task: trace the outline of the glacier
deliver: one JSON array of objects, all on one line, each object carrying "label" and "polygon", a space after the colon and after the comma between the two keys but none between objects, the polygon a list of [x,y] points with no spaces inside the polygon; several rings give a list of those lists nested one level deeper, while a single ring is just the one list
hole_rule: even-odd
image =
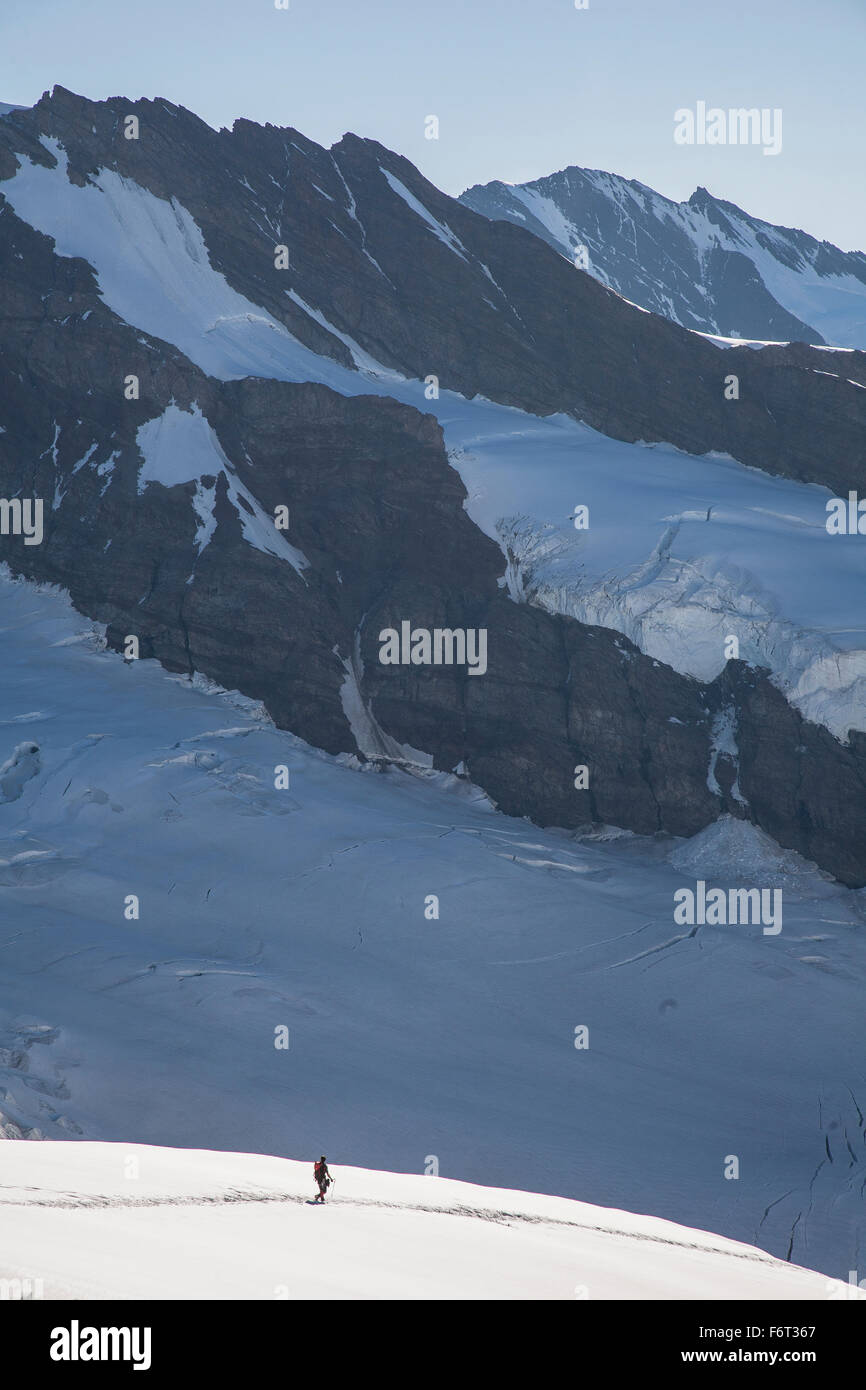
[{"label": "glacier", "polygon": [[[0,877],[6,902],[0,1005],[0,1135],[13,1139],[166,1146],[298,1157],[326,1152],[335,1165],[415,1174],[420,1184],[431,1154],[448,1180],[545,1193],[709,1230],[845,1281],[862,1248],[866,1137],[860,1008],[866,979],[865,892],[845,889],[750,826],[723,820],[690,841],[599,830],[584,835],[538,828],[500,814],[462,775],[323,754],[273,726],[253,700],[106,650],[101,629],[81,618],[61,592],[0,576],[5,650],[0,699],[0,759],[16,772],[15,799],[0,803]],[[674,893],[697,879],[784,889],[784,930],[766,937],[758,926],[675,928]],[[41,1164],[42,1144],[0,1144],[0,1171],[7,1186],[15,1163]],[[740,1178],[724,1178],[727,1156],[739,1156]],[[439,898],[439,918],[424,915],[430,894]],[[275,1048],[276,1030],[287,1028],[290,1047]]]}]

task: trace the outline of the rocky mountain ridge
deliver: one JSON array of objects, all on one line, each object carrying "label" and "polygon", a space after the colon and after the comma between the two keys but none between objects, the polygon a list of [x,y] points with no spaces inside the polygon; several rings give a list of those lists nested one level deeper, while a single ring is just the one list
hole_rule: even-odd
[{"label": "rocky mountain ridge", "polygon": [[[464,771],[510,813],[569,828],[600,820],[644,833],[693,834],[725,811],[749,818],[847,883],[866,884],[866,736],[854,732],[846,745],[796,713],[763,673],[732,660],[718,680],[703,684],[645,656],[622,635],[512,601],[504,591],[504,555],[466,516],[464,486],[448,461],[439,422],[424,410],[423,377],[435,372],[442,386],[542,413],[564,408],[619,438],[672,438],[684,448],[726,447],[745,463],[767,456],[765,468],[843,488],[866,480],[860,359],[830,377],[809,364],[824,357],[809,348],[723,351],[625,303],[519,228],[488,222],[432,188],[405,160],[352,135],[327,152],[293,132],[238,121],[232,132],[214,132],[189,113],[160,102],[90,102],[57,89],[34,108],[0,120],[0,292],[5,330],[0,351],[0,494],[44,501],[44,541],[4,534],[0,554],[14,572],[65,586],[79,610],[107,624],[109,641],[121,651],[129,635],[171,670],[202,674],[263,701],[277,723],[330,752],[387,753]],[[200,230],[206,260],[251,307],[272,318],[274,353],[284,351],[280,327],[327,371],[354,372],[367,353],[383,368],[419,378],[418,410],[381,393],[346,395],[319,380],[277,380],[274,373],[210,372],[206,329],[186,352],[114,311],[90,262],[58,252],[53,239],[20,215],[15,176],[35,166],[85,194],[101,186],[171,216],[188,242]],[[386,666],[379,661],[379,633],[408,620],[417,628],[486,629],[489,659],[483,679],[458,666]],[[147,240],[118,230],[116,250],[122,267],[149,253]],[[746,400],[724,402],[722,376],[741,370]],[[274,247],[289,247],[289,272],[274,269]],[[121,134],[129,113],[140,117],[139,140]],[[272,526],[281,506],[291,518],[284,535]],[[580,765],[589,768],[589,786],[574,783]]]}]

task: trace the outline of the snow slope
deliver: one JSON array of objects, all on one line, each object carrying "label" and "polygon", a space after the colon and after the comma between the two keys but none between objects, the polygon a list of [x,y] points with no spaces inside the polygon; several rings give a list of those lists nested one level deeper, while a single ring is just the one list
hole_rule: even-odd
[{"label": "snow slope", "polygon": [[492,1188],[436,1177],[334,1167],[336,1182],[324,1207],[312,1206],[311,1163],[255,1155],[94,1143],[6,1147],[0,1150],[0,1199],[4,1232],[0,1279],[41,1279],[41,1296],[50,1299],[164,1298],[169,1299],[783,1299],[866,1298],[857,1287],[775,1260],[756,1248],[649,1217],[536,1194]]},{"label": "snow slope", "polygon": [[[254,703],[101,649],[97,633],[57,594],[1,580],[0,764],[35,743],[14,799],[0,804],[0,1134],[303,1155],[325,1152],[334,1163],[423,1175],[433,1154],[443,1178],[553,1193],[718,1232],[844,1280],[861,1262],[866,1151],[866,1073],[860,1024],[866,976],[863,893],[847,891],[750,831],[719,824],[690,843],[695,861],[668,862],[688,845],[612,832],[582,838],[503,817],[464,779],[428,769],[377,771],[319,753],[271,726]],[[674,892],[701,877],[725,887],[783,885],[785,921],[778,937],[756,926],[676,926]],[[275,769],[289,768],[289,789],[275,790]],[[739,1178],[723,1176],[730,1155],[739,1157]],[[574,1046],[579,1027],[589,1028],[589,1048]],[[289,1029],[289,1048],[274,1046],[280,1028]],[[20,1146],[0,1144],[0,1165]],[[424,915],[434,893],[440,915]]]},{"label": "snow slope", "polygon": [[193,504],[199,517],[196,541],[200,554],[215,531],[215,486],[205,487],[201,478],[224,473],[227,482],[228,498],[239,518],[244,537],[253,547],[287,561],[300,575],[309,564],[303,553],[285,539],[250,491],[240,481],[221,447],[215,434],[197,406],[190,411],[183,411],[173,404],[159,416],[145,422],[137,431],[137,443],[144,461],[138,477],[139,494],[150,484],[158,483],[167,487],[195,479],[197,486]]},{"label": "snow slope", "polygon": [[41,143],[58,162],[52,170],[21,156],[21,167],[13,180],[4,182],[3,191],[18,216],[55,238],[57,254],[87,258],[98,272],[101,292],[107,304],[131,325],[175,345],[207,373],[223,380],[252,375],[297,380],[327,380],[329,362],[307,348],[265,310],[233,290],[223,276],[212,268],[201,231],[182,204],[159,198],[133,181],[104,168],[85,187],[74,184],[68,179],[66,153],[56,138],[43,137]]},{"label": "snow slope", "polygon": [[[209,260],[201,233],[186,210],[105,169],[85,188],[69,183],[64,152],[55,140],[45,141],[59,163],[51,170],[22,158],[22,168],[2,189],[18,214],[56,239],[59,254],[83,256],[95,267],[105,301],[132,325],[176,345],[205,371],[223,379],[252,375],[322,382],[345,394],[384,393],[439,416],[451,457],[469,492],[468,512],[483,530],[499,542],[509,560],[508,581],[512,596],[622,631],[647,653],[688,674],[709,680],[723,668],[726,636],[737,635],[742,658],[769,667],[786,695],[810,719],[824,723],[843,740],[851,728],[866,729],[866,633],[861,598],[866,568],[866,551],[857,537],[829,537],[825,529],[828,489],[762,474],[722,456],[693,457],[666,445],[630,445],[615,441],[565,417],[539,419],[518,410],[442,391],[439,400],[427,400],[423,386],[380,366],[292,290],[292,301],[348,345],[358,368],[355,372],[306,348],[266,312],[231,289]],[[590,530],[576,531],[571,520],[577,503],[590,506]],[[196,496],[201,544],[208,534],[208,498]],[[200,428],[194,452],[212,452]],[[284,548],[297,569],[306,562]]]}]

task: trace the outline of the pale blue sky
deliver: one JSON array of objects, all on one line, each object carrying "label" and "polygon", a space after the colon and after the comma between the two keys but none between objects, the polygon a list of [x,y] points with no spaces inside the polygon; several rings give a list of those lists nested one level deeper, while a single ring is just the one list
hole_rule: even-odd
[{"label": "pale blue sky", "polygon": [[[589,0],[589,10],[576,11],[573,0],[292,0],[288,11],[278,11],[273,0],[0,0],[0,100],[29,105],[56,82],[93,98],[160,95],[195,111],[214,126],[229,125],[238,116],[295,127],[326,145],[348,130],[374,138],[412,159],[434,183],[455,195],[472,182],[529,180],[570,164],[607,169],[642,181],[674,199],[687,197],[699,183],[769,221],[798,226],[849,249],[866,249],[864,161],[866,126],[866,0]],[[704,100],[709,106],[782,108],[782,152],[771,157],[755,146],[675,146],[673,111]],[[440,140],[424,139],[424,117],[439,116]]]}]

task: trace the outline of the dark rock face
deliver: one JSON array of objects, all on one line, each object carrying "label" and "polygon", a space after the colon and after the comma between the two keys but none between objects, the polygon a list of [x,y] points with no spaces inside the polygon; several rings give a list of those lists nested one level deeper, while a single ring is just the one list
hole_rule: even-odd
[{"label": "dark rock face", "polygon": [[[202,673],[263,701],[277,723],[332,753],[357,750],[346,694],[363,705],[386,750],[395,742],[432,755],[436,768],[464,768],[508,812],[572,828],[597,819],[647,833],[693,834],[725,810],[746,816],[851,884],[866,884],[866,737],[844,745],[798,716],[764,676],[732,662],[719,680],[704,686],[643,655],[619,634],[511,602],[502,590],[503,555],[467,518],[463,483],[448,462],[437,420],[385,397],[345,397],[324,386],[254,378],[217,382],[171,347],[126,324],[103,303],[90,266],[64,257],[0,200],[0,296],[5,326],[0,348],[0,496],[44,499],[44,541],[32,546],[15,534],[0,536],[0,556],[19,574],[64,585],[81,611],[107,624],[110,643],[121,650],[128,634],[170,670]],[[535,400],[563,388],[574,360],[595,362],[593,384],[578,383],[584,400],[601,388],[612,421],[649,412],[656,422],[695,414],[684,383],[700,384],[707,347],[673,326],[641,314],[507,224],[488,224],[431,189],[403,160],[349,136],[331,155],[288,132],[241,125],[218,135],[186,113],[137,104],[162,143],[135,176],[152,180],[165,197],[193,147],[200,155],[181,201],[223,236],[208,245],[233,281],[320,350],[339,356],[345,345],[284,298],[265,297],[267,275],[223,183],[234,159],[256,189],[280,173],[288,142],[336,201],[342,180],[353,189],[354,220],[344,201],[331,212],[346,228],[334,268],[299,229],[320,205],[301,192],[270,212],[305,248],[302,297],[342,325],[380,359],[416,370],[496,382],[499,399]],[[852,477],[819,434],[824,417],[845,438],[858,419],[842,382],[791,364],[778,351],[751,377],[761,353],[725,353],[724,363],[741,361],[744,380],[761,380],[780,412],[786,437],[801,429],[799,462]],[[140,428],[171,408],[213,435],[213,470],[173,485],[141,480]],[[405,621],[416,628],[485,629],[489,656],[485,675],[471,675],[465,666],[383,665],[379,633]],[[55,98],[79,175],[108,158],[109,136],[126,103],[89,104],[65,94]],[[443,245],[368,166],[372,158],[387,164],[461,240],[467,262]],[[265,523],[283,506],[290,508],[288,540],[307,561],[299,568],[244,535],[255,507]],[[504,292],[502,307],[476,312],[476,283],[480,255]],[[713,754],[713,722],[724,709],[737,727],[738,762]],[[55,123],[52,102],[18,116],[13,139],[25,147],[27,122]],[[626,340],[631,362],[626,405],[616,381]],[[124,399],[125,374],[140,376],[141,399]],[[575,789],[576,766],[589,767],[589,787]],[[668,389],[657,399],[640,393],[649,381]],[[205,544],[201,533],[203,493],[211,524]],[[795,383],[809,379],[807,410]],[[100,150],[85,135],[97,120]],[[707,783],[714,755],[718,792]],[[30,138],[32,158],[49,156]],[[699,411],[689,430],[708,428]],[[571,328],[561,300],[571,295]],[[732,794],[735,775],[746,806]]]},{"label": "dark rock face", "polygon": [[764,672],[758,672],[733,661],[717,682],[730,690],[738,716],[739,787],[748,801],[752,817],[778,841],[825,866],[845,884],[863,886],[862,848],[866,831],[866,734],[851,730],[848,746],[841,746],[826,729],[804,720],[786,701]]},{"label": "dark rock face", "polygon": [[[627,299],[688,328],[726,336],[822,345],[826,340],[818,330],[781,305],[766,286],[754,259],[757,247],[780,266],[795,272],[854,278],[866,286],[866,256],[860,252],[846,253],[801,231],[769,225],[699,188],[686,203],[675,203],[638,182],[599,171],[571,167],[515,188],[497,181],[467,189],[459,200],[478,213],[526,228],[571,260],[576,243],[586,247],[592,273]],[[717,233],[720,243],[706,250],[708,234]],[[862,336],[853,343],[862,347],[866,341]]]},{"label": "dark rock face", "polygon": [[[500,808],[512,814],[527,814],[541,823],[576,827],[598,819],[648,833],[663,829],[691,835],[715,818],[721,806],[705,785],[709,756],[710,712],[702,686],[645,657],[620,635],[513,603],[500,594],[487,606],[472,605],[464,624],[488,629],[488,673],[477,677],[408,666],[391,668],[377,663],[379,629],[397,626],[407,610],[389,598],[364,629],[365,688],[372,693],[372,706],[383,727],[408,742],[439,737],[445,767],[464,759],[474,779],[490,791]],[[455,616],[442,603],[423,603],[418,626],[456,626]],[[589,789],[576,791],[573,776],[578,765],[589,766]],[[699,766],[705,770],[703,780],[692,774]]]}]

